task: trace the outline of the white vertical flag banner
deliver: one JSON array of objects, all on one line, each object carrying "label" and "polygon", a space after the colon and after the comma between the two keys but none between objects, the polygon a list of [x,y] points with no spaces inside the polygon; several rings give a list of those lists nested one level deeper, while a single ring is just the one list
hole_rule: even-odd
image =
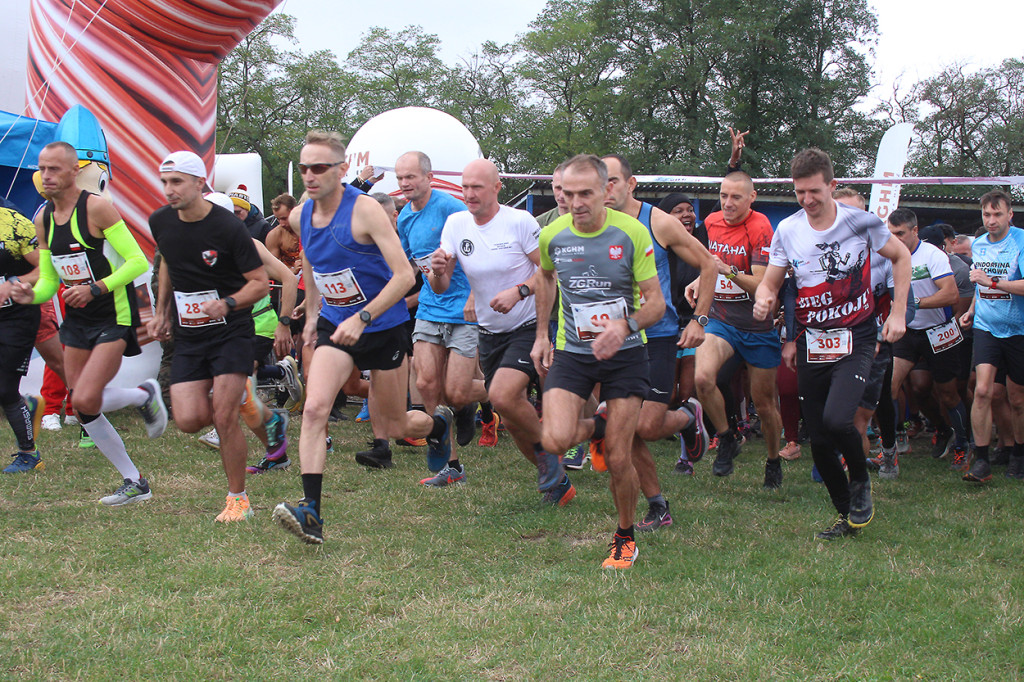
[{"label": "white vertical flag banner", "polygon": [[[880,143],[876,159],[874,178],[902,177],[913,132],[913,123],[900,123],[893,126],[886,131]],[[869,210],[884,222],[890,213],[898,207],[901,185],[873,184],[871,192]]]}]

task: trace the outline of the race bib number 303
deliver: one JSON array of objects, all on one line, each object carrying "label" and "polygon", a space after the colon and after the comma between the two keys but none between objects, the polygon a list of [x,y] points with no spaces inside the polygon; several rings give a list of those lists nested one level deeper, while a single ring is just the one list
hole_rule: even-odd
[{"label": "race bib number 303", "polygon": [[367,300],[350,267],[343,270],[328,274],[321,274],[314,271],[314,277],[316,285],[326,304],[337,307],[346,307],[362,303]]},{"label": "race bib number 303", "polygon": [[73,253],[72,254],[52,255],[51,258],[53,265],[61,279],[67,287],[92,283],[94,279],[86,253]]},{"label": "race bib number 303", "polygon": [[202,308],[204,303],[218,300],[221,296],[214,290],[195,292],[174,292],[175,302],[180,326],[190,328],[226,324],[226,320],[222,318],[212,318],[205,313]]},{"label": "race bib number 303", "polygon": [[806,328],[807,362],[812,363],[827,363],[834,362],[852,353],[852,332],[848,329],[819,330],[811,328]]},{"label": "race bib number 303", "polygon": [[619,319],[624,319],[627,314],[627,306],[624,298],[620,297],[609,301],[603,301],[570,305],[578,338],[582,341],[593,340],[599,334],[604,331],[604,326],[598,323]]}]

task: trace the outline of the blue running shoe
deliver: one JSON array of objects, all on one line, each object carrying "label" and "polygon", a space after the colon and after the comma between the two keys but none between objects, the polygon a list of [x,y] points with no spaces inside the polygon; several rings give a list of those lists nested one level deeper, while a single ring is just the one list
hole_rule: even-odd
[{"label": "blue running shoe", "polygon": [[368,400],[364,399],[361,410],[360,411],[355,418],[355,422],[370,422],[370,414],[368,408]]},{"label": "blue running shoe", "polygon": [[823,483],[823,479],[818,471],[816,465],[812,465],[811,476],[813,481],[820,483]]},{"label": "blue running shoe", "polygon": [[434,412],[434,417],[439,417],[445,422],[445,429],[439,438],[427,438],[428,445],[427,460],[428,469],[432,472],[438,472],[446,466],[451,456],[454,436],[453,431],[454,414],[450,408],[444,405],[439,405]]},{"label": "blue running shoe", "polygon": [[268,449],[267,456],[273,459],[279,458],[285,452],[288,443],[286,433],[289,422],[289,417],[287,411],[281,410],[272,410],[271,418],[265,424],[268,442]]},{"label": "blue running shoe", "polygon": [[581,470],[589,459],[590,455],[588,445],[585,441],[572,447],[563,458],[563,465],[565,469],[574,470]]},{"label": "blue running shoe", "polygon": [[297,505],[293,506],[283,502],[277,505],[273,512],[273,517],[283,528],[292,533],[308,544],[323,544],[322,521],[317,512],[315,502],[311,500],[302,499]]},{"label": "blue running shoe", "polygon": [[21,452],[10,455],[13,459],[12,463],[3,469],[3,473],[20,473],[38,469],[42,470],[44,465],[37,449],[34,453],[23,453]]},{"label": "blue running shoe", "polygon": [[538,488],[539,492],[546,492],[560,483],[566,476],[562,464],[560,456],[543,451],[535,452],[536,464],[538,472]]}]

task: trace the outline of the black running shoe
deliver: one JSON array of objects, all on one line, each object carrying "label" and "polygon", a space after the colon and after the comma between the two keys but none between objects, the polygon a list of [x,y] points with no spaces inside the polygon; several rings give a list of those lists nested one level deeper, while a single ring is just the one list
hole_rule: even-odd
[{"label": "black running shoe", "polygon": [[394,464],[392,460],[392,454],[388,441],[383,439],[377,439],[369,442],[371,449],[367,451],[361,451],[356,453],[355,458],[356,462],[369,468],[384,469],[392,468]]},{"label": "black running shoe", "polygon": [[827,529],[816,534],[815,538],[821,540],[832,540],[847,536],[852,537],[857,535],[858,529],[851,526],[846,517],[840,515],[834,523]]},{"label": "black running shoe", "polygon": [[1003,447],[999,446],[994,448],[990,457],[989,460],[991,466],[1008,466],[1011,452],[1011,448]]},{"label": "black running shoe", "polygon": [[947,432],[943,431],[941,432],[937,431],[933,437],[931,454],[933,458],[940,459],[946,456],[950,450],[953,444],[954,434],[951,429]]},{"label": "black running shoe", "polygon": [[1017,456],[1011,453],[1005,475],[1006,477],[1024,481],[1024,456]]},{"label": "black running shoe", "polygon": [[768,459],[766,461],[763,488],[767,490],[774,490],[781,487],[783,479],[783,474],[780,459]]},{"label": "black running shoe", "polygon": [[723,477],[731,475],[734,469],[733,461],[740,452],[740,443],[735,433],[731,433],[719,437],[719,443],[716,458],[713,464],[712,472],[714,476]]},{"label": "black running shoe", "polygon": [[975,458],[968,471],[963,475],[962,480],[970,482],[986,482],[991,480],[992,476],[991,464],[988,460]]},{"label": "black running shoe", "polygon": [[273,512],[273,518],[284,528],[298,537],[307,544],[323,544],[322,522],[315,508],[315,503],[311,500],[302,499],[295,507],[283,502],[276,506]]},{"label": "black running shoe", "polygon": [[477,403],[470,403],[457,411],[455,414],[456,428],[456,442],[461,447],[465,447],[472,441],[476,434],[475,416]]},{"label": "black running shoe", "polygon": [[635,527],[637,531],[647,533],[653,532],[662,527],[670,526],[673,522],[669,509],[667,500],[664,505],[649,505],[649,511],[643,520],[637,523]]},{"label": "black running shoe", "polygon": [[866,526],[873,519],[873,508],[870,479],[863,481],[850,481],[850,512],[847,521],[852,528],[858,528]]}]

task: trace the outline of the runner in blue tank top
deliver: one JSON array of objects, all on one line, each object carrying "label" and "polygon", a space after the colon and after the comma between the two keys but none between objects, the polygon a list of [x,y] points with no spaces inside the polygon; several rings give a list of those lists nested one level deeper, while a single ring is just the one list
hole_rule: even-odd
[{"label": "runner in blue tank top", "polygon": [[[618,155],[602,157],[608,169],[611,188],[606,206],[638,218],[651,235],[660,286],[666,305],[665,315],[646,331],[650,373],[650,389],[641,407],[632,454],[642,490],[649,504],[648,515],[636,525],[640,532],[650,532],[672,523],[667,500],[662,496],[654,461],[645,441],[657,441],[676,433],[683,433],[681,459],[699,459],[707,447],[707,436],[703,428],[701,404],[694,398],[676,410],[668,410],[675,376],[676,347],[691,348],[700,345],[705,337],[702,321],[706,324],[716,273],[710,253],[676,220],[663,211],[636,199],[633,194],[637,183],[628,160]],[[672,303],[669,248],[672,255],[701,270],[701,292],[692,321],[688,324],[680,337],[678,316]],[[600,436],[604,426],[602,416],[595,417],[596,435]],[[595,447],[603,447],[603,443],[595,443]]]},{"label": "runner in blue tank top", "polygon": [[295,505],[280,503],[274,511],[275,521],[307,543],[322,544],[321,491],[326,454],[327,420],[336,396],[355,366],[371,372],[369,406],[374,439],[371,451],[356,453],[356,462],[372,468],[392,468],[389,438],[448,438],[451,432],[451,414],[434,418],[422,412],[405,412],[408,344],[404,324],[408,317],[402,298],[416,280],[390,221],[378,201],[340,183],[348,168],[345,146],[338,133],[313,130],[307,134],[298,165],[310,201],[292,210],[290,222],[301,226],[306,317],[303,335],[305,344],[317,343],[307,373],[308,381],[299,448],[304,497]]}]

